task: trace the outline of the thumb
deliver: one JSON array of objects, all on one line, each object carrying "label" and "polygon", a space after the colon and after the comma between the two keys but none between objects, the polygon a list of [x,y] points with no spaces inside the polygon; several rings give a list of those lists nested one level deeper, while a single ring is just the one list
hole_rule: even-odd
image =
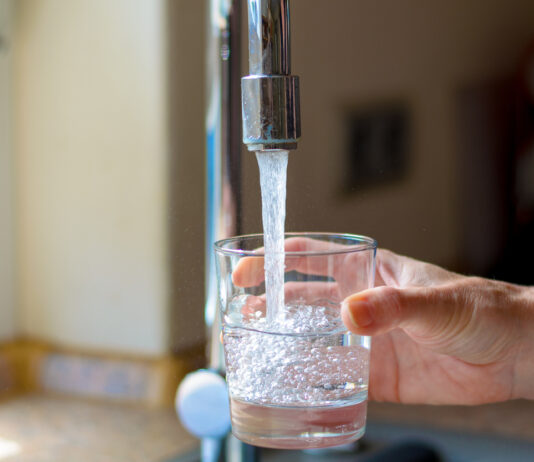
[{"label": "thumb", "polygon": [[377,335],[399,327],[403,329],[411,336],[422,340],[427,339],[432,343],[459,333],[472,316],[471,311],[449,287],[426,287],[398,288],[384,286],[366,290],[352,295],[344,300],[341,311],[343,322],[350,331],[360,335]]}]

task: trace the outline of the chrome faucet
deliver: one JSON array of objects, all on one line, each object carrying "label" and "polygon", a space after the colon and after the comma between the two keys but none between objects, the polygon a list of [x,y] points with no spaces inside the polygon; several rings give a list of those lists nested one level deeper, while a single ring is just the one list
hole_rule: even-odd
[{"label": "chrome faucet", "polygon": [[[241,187],[241,140],[253,151],[295,150],[301,134],[299,84],[298,77],[291,75],[290,57],[290,21],[289,0],[247,0],[248,10],[249,75],[241,79],[241,0],[209,0],[208,43],[208,100],[206,124],[207,181],[206,244],[206,295],[205,316],[209,345],[209,370],[224,376],[224,359],[220,338],[220,323],[213,246],[214,241],[242,233]],[[195,415],[195,410],[203,400],[202,393],[195,393],[194,389],[204,388],[211,398],[220,394],[220,381],[203,371],[189,375],[180,387],[177,397],[177,405],[183,424],[202,440],[201,459],[207,461],[252,462],[259,456],[256,450],[225,434],[226,418],[229,426],[229,416],[217,415]],[[202,423],[208,421],[216,426],[219,433],[207,429]]]},{"label": "chrome faucet", "polygon": [[241,0],[210,0],[210,36],[208,48],[208,85],[207,138],[207,190],[206,283],[207,291],[205,317],[209,331],[210,345],[210,367],[220,371],[224,370],[224,361],[219,338],[220,326],[218,322],[217,293],[212,245],[217,240],[239,234],[242,228],[241,199],[241,119],[242,115],[243,141],[251,151],[294,150],[301,135],[299,77],[291,75],[290,56],[290,21],[289,0],[247,0],[248,8],[249,75],[241,79],[241,91],[239,91],[240,74]]},{"label": "chrome faucet", "polygon": [[301,134],[300,111],[299,77],[291,75],[290,22],[289,0],[248,0],[249,34],[249,75],[242,79],[242,92],[243,140],[250,151],[283,150],[295,150]]},{"label": "chrome faucet", "polygon": [[241,170],[241,113],[240,88],[241,66],[241,0],[210,0],[208,25],[207,86],[206,138],[206,185],[207,189],[205,259],[206,294],[205,315],[209,346],[209,368],[218,371],[224,371],[224,359],[219,339],[220,325],[217,303],[217,283],[215,273],[215,262],[213,252],[213,243],[218,240],[238,234],[242,231]]}]

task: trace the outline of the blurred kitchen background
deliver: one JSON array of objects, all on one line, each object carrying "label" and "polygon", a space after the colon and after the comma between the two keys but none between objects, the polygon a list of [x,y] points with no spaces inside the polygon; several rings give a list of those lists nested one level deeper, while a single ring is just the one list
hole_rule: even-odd
[{"label": "blurred kitchen background", "polygon": [[[0,0],[0,342],[0,460],[134,460],[157,461],[194,447],[196,442],[183,432],[171,408],[172,394],[183,373],[202,364],[204,348],[204,145],[206,0]],[[289,231],[337,231],[375,236],[380,246],[462,272],[533,285],[534,230],[534,2],[530,0],[292,0],[293,73],[301,76],[303,137],[298,150],[289,157],[287,227]],[[243,151],[244,232],[261,231],[258,174],[255,156]],[[524,404],[505,407],[484,407],[473,426],[484,432],[495,415],[513,422],[509,436],[533,439],[531,412],[525,421]],[[399,419],[419,413],[437,425],[436,415],[421,408],[395,408]],[[455,407],[448,417],[451,428],[461,429],[471,417]],[[375,412],[387,420],[389,413],[378,405]]]}]

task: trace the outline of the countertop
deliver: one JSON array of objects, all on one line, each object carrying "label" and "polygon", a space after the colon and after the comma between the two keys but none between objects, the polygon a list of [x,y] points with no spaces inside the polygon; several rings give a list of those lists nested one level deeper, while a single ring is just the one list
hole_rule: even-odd
[{"label": "countertop", "polygon": [[[140,462],[170,460],[180,454],[187,453],[197,446],[199,442],[183,429],[172,409],[150,409],[140,406],[119,405],[50,396],[27,395],[0,403],[0,449],[8,451],[2,455],[4,461],[29,462],[95,461],[108,462],[125,461]],[[505,403],[472,407],[456,406],[441,406],[399,405],[373,402],[369,404],[369,424],[389,423],[404,428],[411,426],[500,436],[534,442],[534,401],[512,401]]]}]

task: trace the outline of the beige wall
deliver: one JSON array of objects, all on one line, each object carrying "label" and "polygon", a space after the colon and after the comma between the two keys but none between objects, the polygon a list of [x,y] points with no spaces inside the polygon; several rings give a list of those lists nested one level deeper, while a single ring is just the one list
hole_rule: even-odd
[{"label": "beige wall", "polygon": [[158,0],[18,0],[16,4],[15,86],[18,255],[18,292],[22,334],[79,347],[157,354],[168,350],[167,181],[165,3]]},{"label": "beige wall", "polygon": [[[298,151],[291,156],[289,161],[287,228],[291,230],[322,230],[363,233],[376,237],[381,245],[421,258],[453,266],[458,260],[458,219],[457,172],[463,167],[456,157],[455,96],[461,87],[511,74],[525,45],[534,33],[534,2],[530,0],[445,0],[435,1],[413,0],[292,0],[293,71],[301,76],[303,137]],[[348,107],[354,109],[390,100],[406,102],[412,117],[412,131],[409,172],[404,180],[346,195],[342,190],[345,148],[342,129],[344,110]],[[259,227],[259,204],[255,160],[249,157],[246,161],[246,203],[247,231],[257,231]]]},{"label": "beige wall", "polygon": [[13,160],[11,130],[12,121],[11,100],[11,55],[10,46],[12,30],[11,25],[12,7],[11,0],[0,0],[0,135],[0,341],[8,339],[14,336],[16,331],[15,318],[14,283],[14,240],[13,181]]}]

